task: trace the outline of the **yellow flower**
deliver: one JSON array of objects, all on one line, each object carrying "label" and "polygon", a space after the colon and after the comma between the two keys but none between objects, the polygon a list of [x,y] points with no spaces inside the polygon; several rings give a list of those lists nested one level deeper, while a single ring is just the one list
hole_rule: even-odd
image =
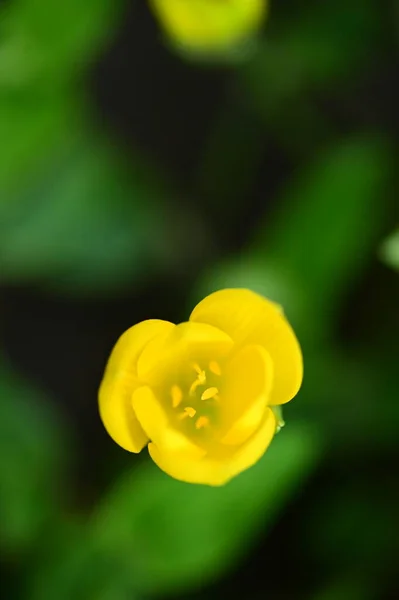
[{"label": "yellow flower", "polygon": [[215,50],[217,51],[229,48],[244,40],[258,30],[262,23],[267,9],[267,0],[150,0],[154,11],[167,34],[174,42],[194,51],[206,52]]},{"label": "yellow flower", "polygon": [[119,339],[111,354],[99,392],[100,415],[109,434],[125,450],[138,453],[148,443],[149,453],[156,464],[172,477],[186,482],[221,485],[259,460],[269,445],[281,422],[272,408],[290,401],[297,394],[302,382],[303,371],[301,351],[296,337],[278,305],[247,289],[224,289],[209,295],[195,307],[188,321],[177,325],[162,320],[148,320],[131,327]]}]

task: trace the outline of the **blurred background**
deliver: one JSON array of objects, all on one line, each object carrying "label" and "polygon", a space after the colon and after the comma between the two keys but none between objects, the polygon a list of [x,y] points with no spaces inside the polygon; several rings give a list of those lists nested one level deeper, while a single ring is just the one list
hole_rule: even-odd
[{"label": "blurred background", "polygon": [[[398,369],[399,347],[399,223],[397,151],[399,128],[399,4],[393,0],[273,0],[268,17],[214,51],[205,37],[200,48],[189,48],[168,31],[153,2],[127,0],[2,0],[0,7],[0,467],[1,574],[6,599],[65,600],[224,599],[235,595],[251,599],[367,600],[396,598],[399,488],[397,477],[399,418]],[[146,318],[184,321],[197,301],[216,288],[245,286],[260,292],[283,305],[304,349],[305,377],[302,391],[284,411],[286,425],[260,463],[221,489],[176,483],[151,464],[146,451],[134,456],[122,450],[107,436],[98,416],[97,391],[110,349],[124,329]]]}]

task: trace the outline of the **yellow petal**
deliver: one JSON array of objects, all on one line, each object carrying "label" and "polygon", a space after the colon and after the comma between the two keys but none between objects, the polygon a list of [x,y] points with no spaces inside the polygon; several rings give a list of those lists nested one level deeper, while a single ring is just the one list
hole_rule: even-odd
[{"label": "yellow petal", "polygon": [[192,443],[184,434],[170,426],[169,420],[166,412],[149,386],[142,386],[135,390],[132,397],[132,405],[138,420],[149,439],[156,444],[166,452],[183,452],[185,456],[199,458],[205,454],[204,450]]},{"label": "yellow petal", "polygon": [[190,317],[190,321],[210,324],[226,332],[238,345],[259,344],[265,348],[273,361],[274,375],[274,381],[270,396],[269,403],[278,405],[285,403],[292,399],[297,393],[301,385],[303,376],[303,369],[302,356],[299,344],[293,331],[278,305],[247,289],[223,289],[208,296],[195,307]]},{"label": "yellow petal", "polygon": [[133,452],[139,452],[149,440],[137,420],[130,402],[133,391],[138,385],[136,366],[137,360],[145,345],[156,336],[175,328],[173,324],[165,321],[155,320],[150,320],[139,323],[127,330],[118,340],[109,358],[99,392],[99,408],[101,418],[106,429],[115,442],[127,450]]},{"label": "yellow petal", "polygon": [[193,362],[199,362],[227,355],[233,349],[233,342],[227,334],[213,326],[203,323],[191,323],[187,322],[178,325],[172,330],[156,338],[145,347],[138,361],[137,367],[139,378],[153,386],[166,378],[179,382],[181,375],[181,369]]},{"label": "yellow petal", "polygon": [[273,413],[271,409],[267,407],[264,418],[258,430],[243,444],[236,450],[229,461],[229,465],[230,477],[236,476],[240,473],[256,463],[263,455],[273,439],[276,429],[276,421]]},{"label": "yellow petal", "polygon": [[269,355],[261,345],[244,346],[226,366],[226,381],[220,403],[223,421],[230,424],[228,430],[221,439],[222,443],[232,445],[241,444],[249,438],[259,426],[264,417],[273,380],[273,364]]},{"label": "yellow petal", "polygon": [[223,485],[233,477],[256,463],[261,457],[269,446],[275,432],[276,424],[272,411],[268,408],[261,426],[245,444],[234,450],[226,448],[221,456],[217,458],[207,455],[202,458],[190,457],[181,452],[166,452],[151,442],[148,447],[151,457],[158,466],[169,475],[179,480],[191,483],[205,484],[215,486]]},{"label": "yellow petal", "polygon": [[209,49],[228,46],[253,33],[260,25],[266,12],[266,0],[216,0],[151,0],[154,11],[169,36],[177,42],[196,49]]}]

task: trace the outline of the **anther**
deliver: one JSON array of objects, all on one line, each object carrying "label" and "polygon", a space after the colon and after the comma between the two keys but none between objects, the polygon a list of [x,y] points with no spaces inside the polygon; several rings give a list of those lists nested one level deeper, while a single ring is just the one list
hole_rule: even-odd
[{"label": "anther", "polygon": [[206,400],[211,399],[217,396],[219,390],[215,387],[212,387],[208,388],[203,392],[201,396],[201,400]]},{"label": "anther", "polygon": [[215,361],[211,361],[209,364],[209,368],[212,373],[219,376],[221,375],[221,369],[219,364]]},{"label": "anther", "polygon": [[196,390],[199,386],[207,384],[206,383],[206,376],[205,371],[200,368],[198,364],[194,364],[193,367],[197,374],[197,377],[190,387],[189,392],[190,395],[194,395]]},{"label": "anther", "polygon": [[180,419],[183,419],[187,417],[193,418],[195,416],[197,411],[192,407],[185,407],[183,413],[182,412],[179,416]]},{"label": "anther", "polygon": [[198,364],[193,364],[195,372],[196,370],[197,375],[197,379],[201,384],[205,384],[206,382],[206,376],[205,371],[200,368]]},{"label": "anther", "polygon": [[178,407],[181,402],[183,398],[183,394],[182,391],[179,386],[175,385],[173,385],[171,389],[172,404],[173,408],[174,408]]},{"label": "anther", "polygon": [[209,418],[205,416],[200,416],[197,420],[195,424],[195,428],[199,430],[200,429],[209,425]]}]

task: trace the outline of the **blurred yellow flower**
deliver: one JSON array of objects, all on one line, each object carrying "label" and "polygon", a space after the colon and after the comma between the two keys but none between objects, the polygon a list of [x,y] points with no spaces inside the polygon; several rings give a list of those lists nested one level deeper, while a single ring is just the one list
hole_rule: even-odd
[{"label": "blurred yellow flower", "polygon": [[109,434],[120,446],[131,452],[140,452],[148,442],[149,453],[157,465],[172,477],[186,482],[221,485],[259,460],[281,424],[281,416],[272,408],[290,401],[297,394],[302,382],[303,371],[301,351],[296,337],[278,305],[247,289],[224,289],[209,295],[195,307],[188,322],[177,325],[162,320],[148,320],[131,327],[119,339],[111,354],[99,392],[100,415]]},{"label": "blurred yellow flower", "polygon": [[249,37],[260,28],[267,11],[267,0],[149,0],[154,12],[157,16],[163,28],[174,43],[195,51],[208,52],[224,50],[234,46]]}]

